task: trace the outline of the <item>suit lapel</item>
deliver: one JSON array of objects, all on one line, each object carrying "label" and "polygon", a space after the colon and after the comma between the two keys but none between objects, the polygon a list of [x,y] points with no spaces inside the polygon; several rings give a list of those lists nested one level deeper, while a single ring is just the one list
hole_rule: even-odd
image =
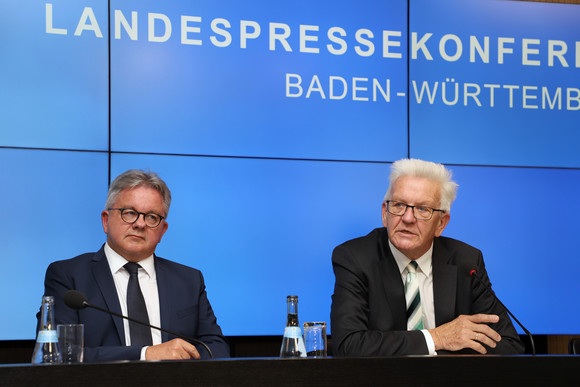
[{"label": "suit lapel", "polygon": [[[117,293],[116,288],[106,256],[104,252],[104,246],[94,255],[92,262],[92,270],[95,281],[99,289],[105,303],[107,309],[118,314],[122,314],[122,312]],[[126,344],[123,322],[122,318],[115,317],[111,316],[121,343]]]},{"label": "suit lapel", "polygon": [[393,256],[388,243],[388,238],[386,236],[380,240],[380,269],[382,273],[384,291],[394,322],[395,330],[406,330],[407,321],[406,314],[406,306],[403,282],[396,262]]},{"label": "suit lapel", "polygon": [[[172,330],[170,323],[173,319],[171,317],[171,313],[173,302],[172,298],[177,295],[172,294],[170,287],[171,279],[166,270],[166,265],[164,265],[162,260],[155,256],[154,261],[159,299],[160,311],[160,324],[162,328]],[[162,341],[163,342],[169,341],[168,333],[161,331]]]},{"label": "suit lapel", "polygon": [[449,258],[449,252],[439,241],[436,237],[434,243],[432,262],[433,278],[434,306],[435,312],[435,324],[438,326],[452,320],[455,316],[456,291],[457,281],[457,267],[448,263]]}]

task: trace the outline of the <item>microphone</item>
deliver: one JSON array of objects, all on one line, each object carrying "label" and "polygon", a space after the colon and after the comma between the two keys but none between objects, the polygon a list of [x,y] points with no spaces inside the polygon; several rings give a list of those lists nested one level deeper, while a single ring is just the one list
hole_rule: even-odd
[{"label": "microphone", "polygon": [[76,290],[70,290],[65,293],[64,297],[64,301],[66,305],[73,309],[78,310],[83,309],[90,306],[87,297],[82,293]]},{"label": "microphone", "polygon": [[212,359],[214,358],[213,354],[209,347],[202,341],[192,338],[158,327],[149,324],[111,311],[94,305],[90,304],[86,296],[82,293],[76,290],[68,290],[64,296],[64,301],[66,305],[73,309],[78,310],[86,308],[92,308],[109,314],[118,317],[158,330],[202,346],[206,349]]},{"label": "microphone", "polygon": [[481,279],[475,269],[474,269],[469,272],[470,276],[476,279],[479,283],[483,285],[485,289],[489,291],[495,299],[505,310],[523,330],[529,338],[531,345],[532,356],[536,356],[535,346],[533,338],[531,334],[520,322],[511,312],[499,299],[489,285],[485,284]]}]

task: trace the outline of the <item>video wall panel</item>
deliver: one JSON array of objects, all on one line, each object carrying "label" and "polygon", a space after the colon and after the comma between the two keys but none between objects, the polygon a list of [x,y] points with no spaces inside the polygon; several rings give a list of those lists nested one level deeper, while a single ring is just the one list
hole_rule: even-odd
[{"label": "video wall panel", "polygon": [[91,0],[82,2],[62,0],[47,1],[29,0],[7,0],[0,2],[0,123],[0,145],[13,147],[96,150],[108,151],[108,93],[107,2]]},{"label": "video wall panel", "polygon": [[35,339],[36,315],[41,305],[45,272],[48,265],[55,260],[67,259],[104,244],[104,235],[100,222],[100,214],[106,197],[108,174],[106,153],[88,152],[72,152],[11,149],[0,149],[0,167],[3,183],[0,192],[0,201],[4,203],[0,225],[1,242],[0,246],[2,269],[0,273],[0,309],[4,311],[1,326],[0,340]]},{"label": "video wall panel", "polygon": [[[576,221],[580,216],[580,209],[572,204],[580,194],[580,170],[530,168],[454,166],[452,170],[459,185],[458,196],[451,210],[451,220],[444,234],[463,241],[481,249],[495,292],[502,301],[533,334],[573,334],[577,330],[568,320],[571,315],[576,316],[566,305],[580,290],[580,283],[575,275],[580,269],[580,263],[574,250],[573,243],[578,232]],[[518,326],[518,332],[524,333]]]},{"label": "video wall panel", "polygon": [[262,2],[249,2],[240,7],[237,1],[112,1],[115,37],[112,43],[112,150],[117,151],[320,159],[387,161],[405,157],[407,136],[406,97],[406,78],[406,4],[402,2],[359,1],[328,4],[301,0],[288,5],[266,5]]},{"label": "video wall panel", "polygon": [[412,0],[410,10],[411,49],[410,54],[410,139],[412,156],[438,160],[445,163],[490,165],[569,167],[578,168],[580,164],[578,123],[580,119],[580,41],[579,31],[580,9],[577,5],[506,1],[468,1],[446,0],[442,1]]}]

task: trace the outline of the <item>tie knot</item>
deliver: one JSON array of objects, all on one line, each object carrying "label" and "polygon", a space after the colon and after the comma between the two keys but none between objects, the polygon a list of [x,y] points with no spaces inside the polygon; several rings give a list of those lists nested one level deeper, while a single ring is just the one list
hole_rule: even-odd
[{"label": "tie knot", "polygon": [[138,270],[141,266],[138,264],[133,262],[129,262],[123,266],[128,271],[130,275],[133,275],[138,273]]},{"label": "tie knot", "polygon": [[412,273],[416,273],[418,266],[417,262],[415,261],[411,261],[408,265],[408,271]]}]

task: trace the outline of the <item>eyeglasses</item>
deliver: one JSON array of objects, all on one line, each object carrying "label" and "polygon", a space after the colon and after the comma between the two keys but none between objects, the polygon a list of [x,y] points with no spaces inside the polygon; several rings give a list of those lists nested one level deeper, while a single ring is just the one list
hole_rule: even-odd
[{"label": "eyeglasses", "polygon": [[405,203],[397,201],[387,200],[387,209],[389,213],[399,216],[403,216],[406,212],[408,207],[412,208],[414,217],[418,220],[422,220],[427,221],[431,219],[435,211],[438,211],[443,213],[446,211],[439,209],[435,209],[430,207],[422,206],[415,206],[409,205]]},{"label": "eyeglasses", "polygon": [[130,224],[134,224],[138,220],[140,215],[142,215],[146,225],[150,228],[154,228],[158,226],[164,218],[164,217],[154,213],[145,213],[139,212],[131,208],[111,208],[107,210],[119,210],[121,213],[121,219],[125,222]]}]

